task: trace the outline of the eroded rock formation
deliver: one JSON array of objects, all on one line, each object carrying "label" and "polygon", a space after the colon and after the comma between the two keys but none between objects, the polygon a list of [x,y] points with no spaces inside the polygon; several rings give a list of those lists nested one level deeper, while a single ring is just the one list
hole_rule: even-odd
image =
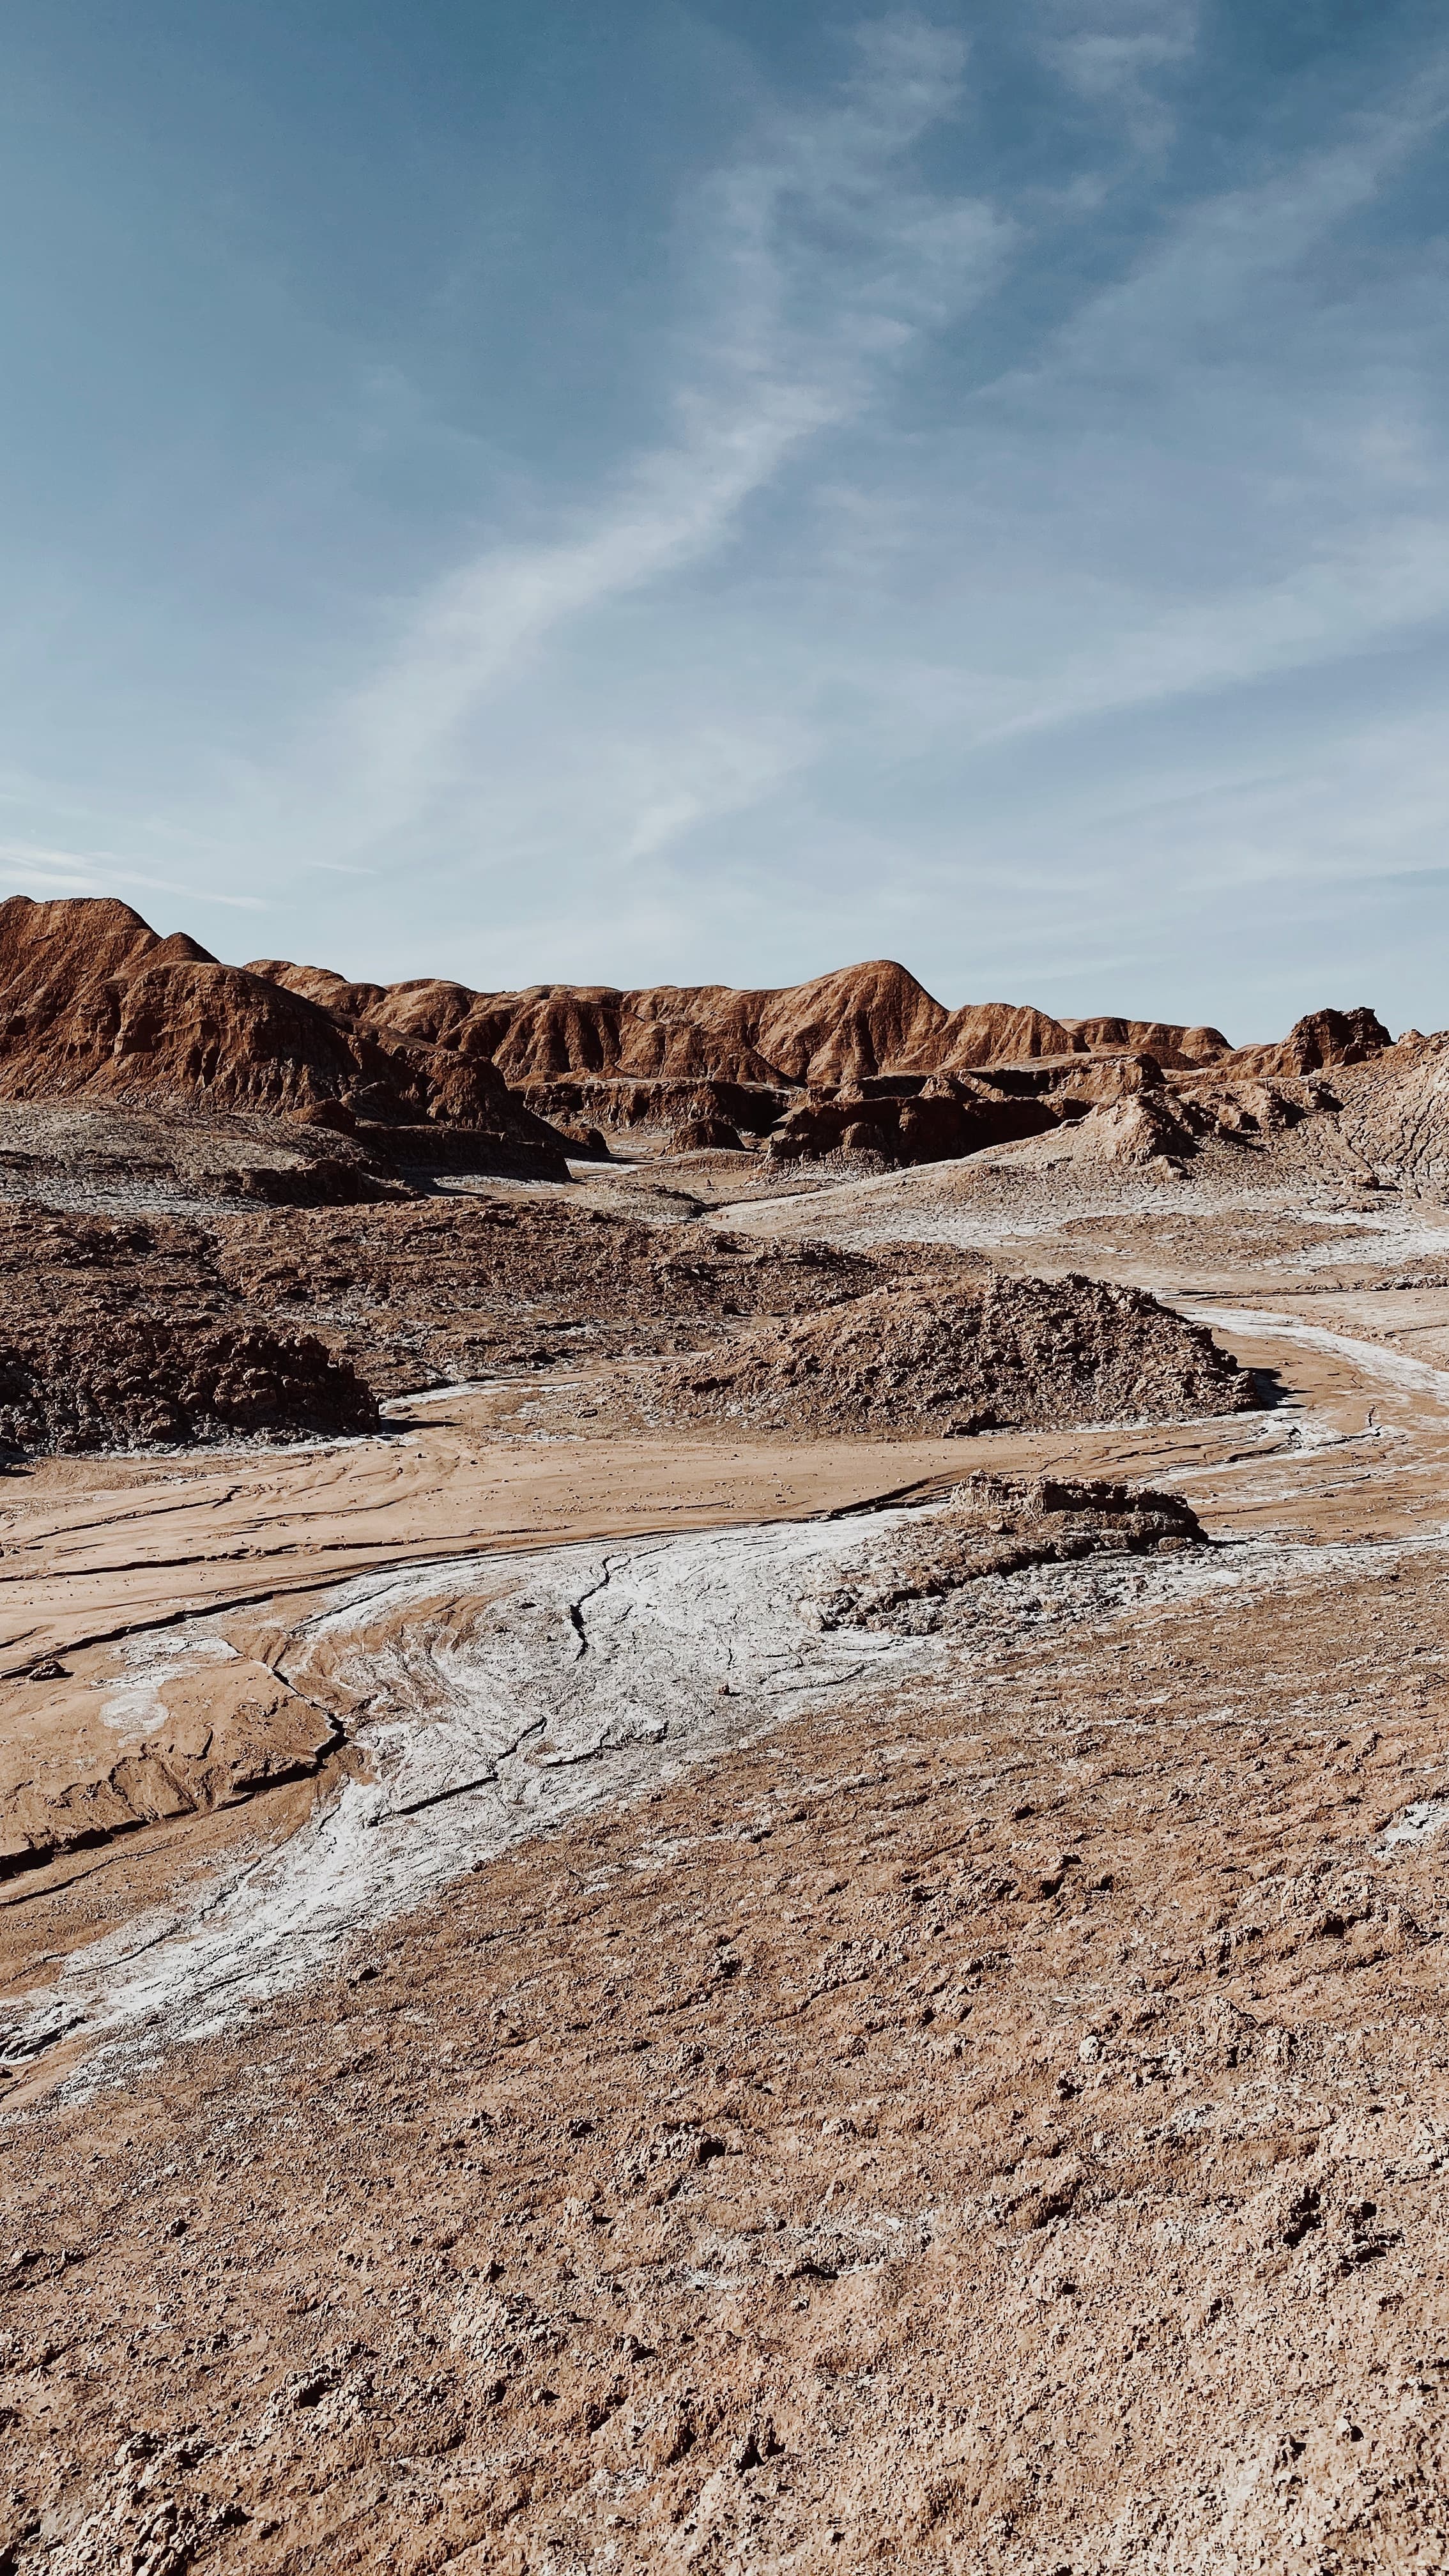
[{"label": "eroded rock formation", "polygon": [[[494,993],[433,977],[382,985],[271,957],[241,968],[220,963],[184,933],[162,938],[122,902],[89,898],[40,903],[19,896],[0,906],[0,1098],[31,1103],[76,1097],[131,1106],[186,1102],[214,1114],[280,1117],[350,1138],[381,1177],[427,1167],[564,1179],[568,1153],[597,1154],[611,1134],[645,1135],[654,1150],[735,1150],[763,1138],[781,1161],[844,1158],[902,1165],[959,1156],[1045,1132],[1125,1095],[1163,1093],[1162,1116],[1199,1131],[1206,1086],[1217,1086],[1209,1124],[1238,1137],[1264,1127],[1261,1104],[1278,1084],[1286,1112],[1309,1105],[1293,1089],[1316,1076],[1376,1062],[1392,1040],[1370,1009],[1310,1013],[1278,1044],[1232,1049],[1219,1029],[1113,1017],[1058,1019],[1031,1007],[992,1003],[945,1008],[898,962],[874,959],[788,988],[544,986]],[[317,1182],[317,1195],[348,1196],[357,1155]],[[1233,1097],[1252,1084],[1259,1109]]]},{"label": "eroded rock formation", "polygon": [[221,1111],[254,1110],[302,1116],[328,1103],[384,1124],[424,1120],[463,1121],[494,1136],[501,1168],[520,1160],[538,1173],[564,1176],[562,1144],[515,1099],[493,1064],[402,1042],[389,1045],[287,986],[245,969],[222,965],[183,934],[163,940],[130,907],[111,899],[82,898],[39,903],[17,895],[0,906],[0,1097],[28,1101],[78,1094],[124,1102],[184,1098]]}]

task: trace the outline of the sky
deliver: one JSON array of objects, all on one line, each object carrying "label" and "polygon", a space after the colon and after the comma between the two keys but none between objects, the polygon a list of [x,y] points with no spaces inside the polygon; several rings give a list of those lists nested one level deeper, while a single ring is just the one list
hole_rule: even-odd
[{"label": "sky", "polygon": [[280,955],[382,980],[441,973],[490,990],[542,982],[786,984],[869,956],[896,956],[941,997],[1213,1022],[1241,1041],[1278,1034],[1304,1009],[1372,1002],[1396,1030],[1449,1023],[1449,152],[1449,23],[1431,0],[955,0],[917,10],[731,0],[8,0],[0,52],[0,894],[112,893],[233,960]]}]

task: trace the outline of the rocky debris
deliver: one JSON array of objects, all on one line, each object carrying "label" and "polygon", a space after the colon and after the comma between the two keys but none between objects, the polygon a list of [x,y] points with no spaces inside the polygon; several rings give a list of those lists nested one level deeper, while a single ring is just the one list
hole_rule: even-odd
[{"label": "rocky debris", "polygon": [[865,1575],[834,1583],[821,1595],[820,1610],[824,1626],[933,1633],[954,1596],[989,1578],[1009,1575],[1037,1565],[1072,1563],[1097,1554],[1173,1554],[1208,1543],[1196,1515],[1182,1497],[1098,1479],[1012,1478],[982,1472],[966,1479],[953,1491],[946,1509],[921,1513],[912,1526],[898,1525],[888,1564],[875,1559]]},{"label": "rocky debris", "polygon": [[723,1229],[665,1229],[556,1201],[449,1198],[348,1216],[282,1212],[266,1220],[238,1217],[215,1227],[217,1279],[253,1313],[309,1317],[383,1394],[445,1378],[470,1378],[592,1356],[676,1352],[710,1345],[741,1318],[805,1313],[944,1265],[963,1282],[980,1277],[980,1257],[905,1244],[867,1256],[808,1241],[777,1245]]},{"label": "rocky debris", "polygon": [[1196,1151],[1200,1127],[1180,1112],[1176,1104],[1159,1098],[1128,1098],[1096,1104],[1068,1134],[1054,1142],[1049,1159],[1133,1167],[1164,1165],[1177,1168]]},{"label": "rocky debris", "polygon": [[745,1136],[764,1138],[793,1104],[795,1094],[789,1085],[703,1080],[684,1082],[654,1082],[598,1076],[566,1076],[528,1081],[519,1095],[534,1113],[563,1133],[574,1135],[587,1126],[625,1135],[629,1142],[662,1140],[691,1121],[719,1119]]},{"label": "rocky debris", "polygon": [[1067,1168],[1134,1171],[1163,1181],[1177,1178],[1209,1148],[1259,1148],[1327,1105],[1314,1086],[1255,1078],[1226,1085],[1214,1073],[1164,1086],[1160,1075],[1148,1082],[1131,1079],[1131,1069],[1105,1064],[1095,1070],[1102,1077],[1100,1095],[1093,1100],[1073,1086],[1076,1117],[1008,1151],[1013,1168],[1048,1171]]},{"label": "rocky debris", "polygon": [[1054,1130],[1075,1112],[1070,1105],[1041,1097],[1004,1095],[968,1077],[954,1075],[903,1083],[896,1094],[870,1085],[803,1102],[780,1121],[767,1140],[771,1157],[783,1161],[872,1156],[887,1164],[915,1164],[940,1160]]},{"label": "rocky debris", "polygon": [[185,936],[163,940],[129,907],[110,899],[84,898],[41,903],[15,896],[0,906],[0,1097],[36,1101],[74,1095],[134,1102],[162,1099],[202,1101],[209,1109],[298,1114],[330,1101],[387,1124],[434,1119],[467,1123],[493,1136],[505,1170],[524,1164],[539,1177],[567,1177],[561,1142],[509,1095],[504,1078],[484,1056],[467,1061],[446,1048],[381,1043],[356,1024],[266,976],[220,964]]},{"label": "rocky debris", "polygon": [[0,1275],[5,1301],[0,1337],[0,1442],[13,1452],[77,1454],[101,1448],[149,1447],[242,1438],[273,1441],[374,1431],[380,1426],[376,1398],[350,1362],[313,1332],[250,1313],[216,1268],[210,1236],[198,1225],[166,1219],[121,1223],[7,1207],[0,1211]]},{"label": "rocky debris", "polygon": [[776,1246],[724,1231],[678,1233],[548,1198],[404,1199],[352,1210],[272,1206],[264,1213],[117,1220],[0,1203],[0,1278],[7,1320],[0,1341],[0,1435],[15,1449],[68,1451],[242,1437],[270,1440],[376,1430],[378,1399],[433,1384],[597,1355],[694,1350],[715,1340],[739,1318],[809,1311],[949,1262],[963,1282],[980,1274],[978,1257],[903,1246],[877,1258],[807,1242]]},{"label": "rocky debris", "polygon": [[1286,1079],[1238,1079],[1229,1084],[1209,1076],[1174,1088],[1166,1105],[1190,1138],[1199,1142],[1208,1137],[1239,1143],[1271,1138],[1294,1128],[1313,1114],[1336,1111],[1337,1100],[1324,1084]]},{"label": "rocky debris", "polygon": [[267,1441],[371,1432],[380,1428],[377,1400],[347,1360],[340,1360],[313,1334],[282,1334],[258,1325],[224,1325],[202,1332],[123,1309],[109,1318],[103,1337],[89,1324],[68,1331],[63,1323],[26,1334],[9,1317],[0,1333],[0,1446],[13,1452],[77,1454],[104,1448],[151,1448],[246,1438]]},{"label": "rocky debris", "polygon": [[969,1435],[986,1430],[1232,1414],[1257,1405],[1253,1380],[1202,1326],[1184,1320],[1143,1291],[1104,1286],[1073,1274],[1054,1282],[989,1273],[980,1284],[937,1278],[866,1293],[824,1313],[750,1331],[703,1364],[667,1366],[653,1381],[650,1400],[662,1417],[682,1422],[707,1415],[800,1433]]},{"label": "rocky debris", "polygon": [[[1299,1026],[1291,1050],[1248,1050],[1191,1074],[1174,1074],[1137,1095],[1141,1116],[1126,1120],[1099,1108],[1064,1135],[1012,1151],[1013,1161],[1150,1162],[1155,1153],[1164,1158],[1157,1175],[1190,1165],[1210,1187],[1214,1174],[1235,1184],[1251,1161],[1257,1164],[1255,1184],[1295,1188],[1310,1180],[1366,1189],[1404,1189],[1437,1197],[1449,1188],[1449,1036],[1407,1032],[1396,1044],[1372,1044],[1372,1014],[1320,1014]],[[1243,1071],[1245,1058],[1280,1060],[1289,1051],[1305,1062],[1332,1047],[1339,1057],[1325,1069]],[[1337,1034],[1321,1024],[1336,1019]]]}]

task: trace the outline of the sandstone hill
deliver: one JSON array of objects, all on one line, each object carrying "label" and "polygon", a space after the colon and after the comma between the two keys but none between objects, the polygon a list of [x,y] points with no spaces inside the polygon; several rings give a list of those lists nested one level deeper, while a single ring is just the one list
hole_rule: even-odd
[{"label": "sandstone hill", "polygon": [[453,981],[351,982],[329,970],[266,957],[241,968],[220,963],[184,933],[163,938],[124,903],[94,897],[39,903],[17,896],[0,906],[0,1101],[110,1103],[132,1111],[179,1104],[219,1117],[275,1118],[352,1139],[357,1151],[295,1185],[301,1195],[361,1196],[416,1166],[564,1179],[567,1155],[606,1155],[610,1136],[655,1150],[730,1151],[764,1138],[775,1161],[929,1162],[1045,1135],[1114,1102],[1153,1095],[1150,1123],[1197,1132],[1241,1138],[1288,1126],[1318,1105],[1309,1086],[1327,1074],[1371,1069],[1393,1052],[1390,1034],[1370,1010],[1313,1012],[1276,1044],[1233,1049],[1217,1028],[1107,1017],[1062,1020],[1030,1007],[991,1003],[946,1009],[899,963],[878,959],[786,988],[541,986],[486,993]]},{"label": "sandstone hill", "polygon": [[347,1130],[368,1119],[388,1128],[432,1121],[465,1122],[493,1139],[496,1168],[517,1164],[543,1175],[564,1176],[563,1146],[509,1093],[505,1080],[486,1059],[466,1062],[423,1045],[382,1042],[266,977],[220,963],[184,934],[162,939],[128,905],[109,899],[81,898],[39,903],[18,895],[0,905],[0,1098],[26,1102],[75,1095],[126,1103],[183,1098],[219,1111],[261,1111],[333,1122]]},{"label": "sandstone hill", "polygon": [[[1103,1101],[1167,1084],[1191,1088],[1207,1077],[1256,1084],[1260,1105],[1265,1076],[1295,1077],[1368,1059],[1391,1038],[1370,1010],[1314,1012],[1277,1045],[1234,1050],[1220,1029],[1113,1017],[1058,1019],[1033,1008],[991,1003],[946,1009],[898,962],[877,959],[788,988],[537,986],[513,993],[476,991],[455,982],[350,983],[327,970],[262,958],[249,971],[326,1010],[360,1041],[431,1048],[470,1064],[488,1059],[537,1113],[587,1152],[612,1135],[648,1133],[681,1149],[737,1148],[750,1137],[767,1137],[776,1159],[814,1161],[830,1155],[911,1164],[976,1152],[1059,1128]],[[1253,1132],[1263,1121],[1225,1098],[1226,1133]],[[1280,1125],[1304,1104],[1290,1094],[1286,1111]]]},{"label": "sandstone hill", "polygon": [[621,988],[539,985],[514,993],[480,993],[455,983],[424,979],[390,985],[349,982],[325,970],[264,958],[247,970],[325,1008],[348,1025],[384,1041],[445,1046],[470,1062],[487,1055],[514,1086],[583,1076],[643,1084],[700,1081],[815,1089],[850,1088],[881,1076],[929,1076],[1152,1044],[1161,1062],[1203,1064],[1229,1052],[1228,1041],[1214,1030],[1115,1020],[1064,1022],[1033,1008],[991,1003],[947,1010],[898,962],[875,960],[785,988],[738,990],[724,986]]}]

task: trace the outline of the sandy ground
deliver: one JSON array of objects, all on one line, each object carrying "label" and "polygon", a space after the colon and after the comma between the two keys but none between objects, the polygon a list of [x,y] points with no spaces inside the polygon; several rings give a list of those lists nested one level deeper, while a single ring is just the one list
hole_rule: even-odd
[{"label": "sandy ground", "polygon": [[[872,2567],[1050,2570],[1435,2567],[1449,2563],[1444,2444],[1442,1824],[1448,1823],[1449,1333],[1449,1218],[1437,1208],[1197,1207],[1140,1184],[1141,1204],[1016,1210],[1009,1257],[1164,1287],[1274,1383],[1271,1408],[1233,1422],[944,1443],[663,1445],[611,1427],[609,1375],[403,1406],[392,1438],[284,1456],[45,1467],[7,1487],[0,1576],[9,1786],[76,1777],[220,1706],[283,1693],[318,1731],[314,1771],[11,1876],[0,1890],[9,2247],[0,2235],[0,2539],[17,2571],[359,2568]],[[844,1569],[879,1566],[964,1469],[981,1465],[1167,1482],[1196,1504],[1212,1548],[997,1578],[937,1633],[832,1627],[820,1609]],[[990,1223],[947,1170],[813,1196],[809,1232]],[[792,1221],[782,1197],[729,1221]],[[920,1506],[848,1511],[911,1487]]]}]

